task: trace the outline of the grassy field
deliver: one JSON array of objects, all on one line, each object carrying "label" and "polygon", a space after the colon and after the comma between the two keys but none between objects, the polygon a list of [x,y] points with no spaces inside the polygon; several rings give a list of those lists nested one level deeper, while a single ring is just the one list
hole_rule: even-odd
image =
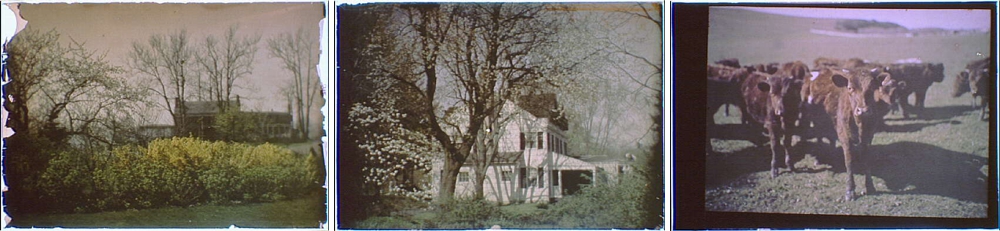
[{"label": "grassy field", "polygon": [[160,228],[164,227],[179,228],[226,228],[232,225],[239,227],[266,228],[318,228],[321,221],[326,221],[327,213],[325,202],[326,198],[322,196],[311,196],[313,197],[278,202],[227,206],[210,205],[185,208],[167,208],[82,214],[59,214],[13,217],[11,227],[30,228],[28,227],[45,228],[59,227],[70,228]]},{"label": "grassy field", "polygon": [[[779,16],[734,9],[711,9],[710,15],[708,62],[724,58],[738,58],[742,65],[800,60],[812,66],[812,61],[818,57],[848,58],[855,57],[884,62],[914,57],[928,62],[945,63],[945,82],[933,84],[928,93],[925,112],[916,118],[904,119],[898,114],[888,116],[885,128],[875,136],[871,149],[875,159],[872,169],[877,192],[850,202],[843,201],[846,179],[841,149],[813,140],[796,140],[792,151],[794,163],[799,172],[790,173],[784,168],[781,175],[772,179],[769,173],[770,151],[766,138],[760,132],[739,124],[739,109],[731,108],[731,116],[725,116],[721,110],[713,116],[719,125],[708,125],[710,148],[706,155],[706,210],[713,211],[929,217],[985,217],[987,213],[987,190],[989,123],[978,119],[978,111],[971,108],[971,96],[950,97],[952,81],[967,63],[989,53],[989,35],[978,35],[881,38],[845,38],[811,34],[809,28],[830,29],[836,21],[829,19],[811,19]],[[855,175],[856,180],[863,189],[862,175]]]}]

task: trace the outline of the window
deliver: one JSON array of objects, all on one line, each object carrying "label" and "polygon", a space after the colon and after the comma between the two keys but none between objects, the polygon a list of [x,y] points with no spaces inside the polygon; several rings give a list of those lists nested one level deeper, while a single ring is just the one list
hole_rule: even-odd
[{"label": "window", "polygon": [[469,182],[470,180],[469,173],[467,172],[460,172],[458,176],[458,182]]},{"label": "window", "polygon": [[525,148],[526,141],[525,137],[525,133],[521,132],[520,135],[520,150],[524,150]]},{"label": "window", "polygon": [[559,186],[559,177],[557,176],[561,175],[560,172],[561,171],[553,171],[552,178],[552,182],[553,186]]},{"label": "window", "polygon": [[542,149],[543,147],[543,134],[542,132],[538,132],[537,135],[537,141],[538,139],[537,147],[538,149]]},{"label": "window", "polygon": [[502,181],[508,182],[512,180],[512,176],[513,172],[511,171],[505,170],[501,172],[501,177]]},{"label": "window", "polygon": [[518,184],[521,189],[522,187],[522,189],[527,187],[526,180],[526,168],[519,168],[519,177],[518,175],[519,182]]}]

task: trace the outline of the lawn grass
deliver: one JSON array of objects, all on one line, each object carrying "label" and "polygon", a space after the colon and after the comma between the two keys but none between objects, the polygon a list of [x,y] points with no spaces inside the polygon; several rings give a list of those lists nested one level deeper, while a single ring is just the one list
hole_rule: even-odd
[{"label": "lawn grass", "polygon": [[226,228],[232,225],[239,227],[266,228],[318,228],[321,220],[325,222],[327,216],[324,196],[311,196],[306,198],[268,203],[263,203],[240,205],[208,205],[185,208],[173,207],[169,208],[78,214],[25,215],[18,217],[14,217],[10,226],[23,228],[36,227],[50,228],[54,227],[73,228],[163,228],[167,227],[186,228]]}]

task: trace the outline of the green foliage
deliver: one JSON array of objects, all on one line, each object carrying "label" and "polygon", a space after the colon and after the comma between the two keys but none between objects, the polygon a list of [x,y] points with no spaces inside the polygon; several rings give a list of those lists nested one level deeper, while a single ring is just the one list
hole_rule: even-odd
[{"label": "green foliage", "polygon": [[300,197],[307,193],[310,185],[318,179],[316,163],[312,158],[295,154],[287,149],[269,144],[253,146],[245,144],[203,141],[193,138],[173,138],[152,141],[147,147],[123,146],[116,148],[109,153],[93,155],[79,151],[67,151],[56,154],[43,174],[39,186],[42,190],[44,199],[51,201],[57,211],[100,211],[130,209],[141,209],[168,206],[187,206],[204,203],[267,202]]},{"label": "green foliage", "polygon": [[93,194],[93,185],[90,174],[92,170],[90,167],[90,159],[79,153],[68,151],[63,151],[56,154],[49,163],[49,167],[42,174],[39,183],[39,185],[42,190],[41,201],[49,203],[52,205],[67,205],[67,208],[75,208],[86,201],[86,195]]},{"label": "green foliage", "polygon": [[252,113],[240,111],[238,107],[231,107],[216,115],[214,123],[217,129],[216,131],[219,139],[223,141],[244,142],[259,142],[264,138],[259,127],[260,123],[263,118],[256,116]]},{"label": "green foliage", "polygon": [[641,177],[633,174],[626,174],[621,176],[621,182],[616,185],[602,185],[584,188],[576,194],[564,197],[559,202],[552,205],[547,220],[556,223],[561,227],[582,228],[638,228],[643,214],[641,210],[640,198],[644,192],[645,183]]},{"label": "green foliage", "polygon": [[440,209],[444,212],[439,216],[438,222],[441,228],[484,228],[489,224],[485,222],[491,218],[500,218],[504,217],[502,212],[497,204],[483,200],[456,199],[441,205]]}]

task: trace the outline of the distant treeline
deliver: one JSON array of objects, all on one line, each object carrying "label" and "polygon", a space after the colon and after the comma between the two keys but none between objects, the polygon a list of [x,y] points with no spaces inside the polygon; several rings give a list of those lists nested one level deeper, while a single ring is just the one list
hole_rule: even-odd
[{"label": "distant treeline", "polygon": [[837,21],[836,29],[839,30],[844,31],[859,32],[859,30],[867,28],[875,29],[888,30],[896,30],[907,31],[906,28],[894,23],[888,22],[880,22],[873,20],[856,20],[852,19],[850,20],[841,20]]}]

